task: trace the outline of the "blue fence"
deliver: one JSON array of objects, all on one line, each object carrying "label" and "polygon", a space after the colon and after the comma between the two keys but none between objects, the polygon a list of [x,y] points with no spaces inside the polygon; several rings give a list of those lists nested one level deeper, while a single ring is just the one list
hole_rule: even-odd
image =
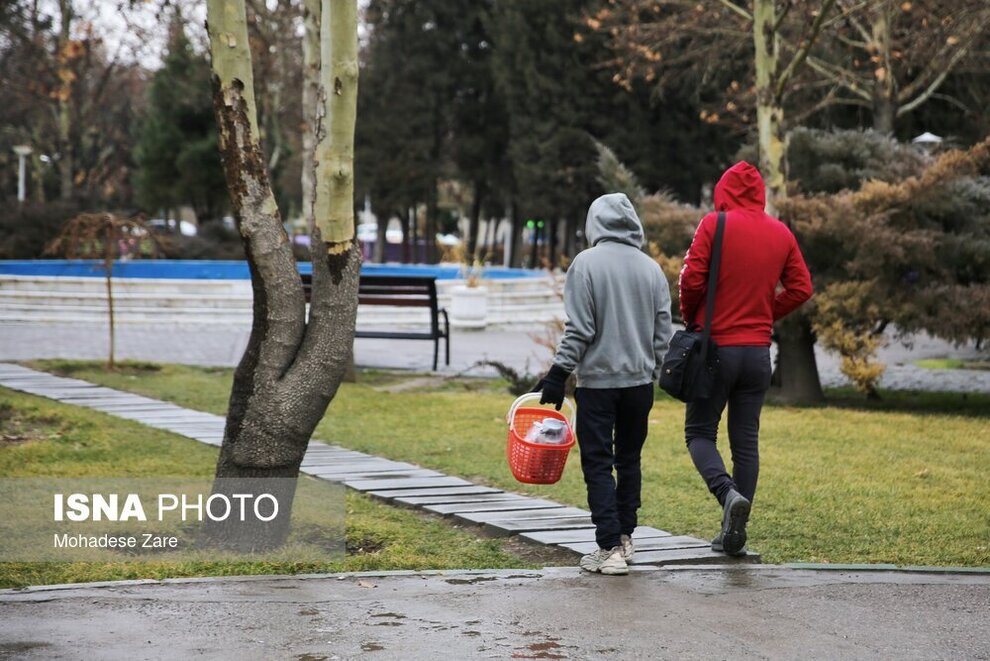
[{"label": "blue fence", "polygon": [[[124,278],[189,279],[235,280],[250,278],[246,261],[176,260],[134,260],[113,262],[113,276]],[[0,275],[90,277],[104,277],[103,262],[98,260],[0,260]],[[372,264],[364,263],[361,270],[362,274],[402,276],[418,275],[434,277],[438,279],[457,279],[463,277],[461,269],[456,266],[396,264]],[[489,267],[483,269],[482,277],[488,279],[498,279],[540,277],[546,276],[546,272],[538,270]],[[300,273],[311,273],[311,263],[301,262],[299,266]]]}]

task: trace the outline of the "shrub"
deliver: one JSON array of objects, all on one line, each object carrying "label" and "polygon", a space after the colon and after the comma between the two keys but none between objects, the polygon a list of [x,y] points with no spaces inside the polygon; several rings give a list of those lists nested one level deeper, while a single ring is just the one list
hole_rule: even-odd
[{"label": "shrub", "polygon": [[857,190],[863,182],[871,180],[894,182],[919,173],[925,165],[926,156],[910,145],[899,143],[893,138],[871,130],[841,130],[831,131],[803,128],[798,128],[790,132],[787,155],[789,176],[806,193],[834,193],[844,190]]},{"label": "shrub", "polygon": [[28,202],[22,205],[14,204],[0,205],[0,259],[35,259],[43,257],[46,244],[56,236],[64,223],[78,214],[80,209],[76,203],[58,201],[43,204]]}]

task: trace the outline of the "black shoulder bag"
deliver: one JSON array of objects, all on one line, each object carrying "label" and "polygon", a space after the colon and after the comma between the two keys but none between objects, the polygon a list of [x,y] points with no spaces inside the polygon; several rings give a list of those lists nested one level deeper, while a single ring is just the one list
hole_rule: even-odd
[{"label": "black shoulder bag", "polygon": [[659,386],[670,395],[684,402],[691,402],[709,398],[712,393],[718,366],[717,344],[710,337],[716,289],[720,265],[726,212],[719,212],[709,271],[705,324],[701,332],[686,329],[677,331],[672,337],[660,371]]}]

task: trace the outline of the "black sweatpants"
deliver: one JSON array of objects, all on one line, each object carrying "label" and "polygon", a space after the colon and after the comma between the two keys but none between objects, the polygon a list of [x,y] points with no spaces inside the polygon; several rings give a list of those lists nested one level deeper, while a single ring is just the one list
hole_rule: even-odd
[{"label": "black sweatpants", "polygon": [[[730,346],[718,348],[719,370],[712,398],[687,404],[685,437],[693,462],[713,495],[723,504],[729,490],[734,489],[752,502],[755,495],[759,472],[759,453],[758,444],[761,409],[770,384],[771,372],[769,346]],[[729,476],[716,446],[718,427],[722,413],[728,405],[728,433],[734,474]]]},{"label": "black sweatpants", "polygon": [[653,404],[653,383],[639,386],[611,389],[578,388],[575,393],[577,407],[576,430],[583,472],[588,494],[588,503],[596,529],[596,540],[600,548],[610,548],[620,545],[620,534],[631,535],[637,524],[637,511],[640,506],[641,478],[640,456],[648,429],[648,416]]}]

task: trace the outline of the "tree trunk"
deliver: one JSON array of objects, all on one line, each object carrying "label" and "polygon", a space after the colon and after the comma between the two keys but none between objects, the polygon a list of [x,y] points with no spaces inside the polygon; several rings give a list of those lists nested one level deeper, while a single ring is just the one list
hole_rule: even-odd
[{"label": "tree trunk", "polygon": [[497,251],[497,247],[496,243],[497,239],[497,229],[499,222],[497,219],[489,215],[487,220],[485,244],[486,248],[486,252],[489,256],[489,261],[494,263],[494,256]]},{"label": "tree trunk", "polygon": [[[308,323],[298,269],[273,196],[259,142],[253,78],[243,0],[208,0],[208,25],[213,68],[214,100],[222,162],[235,216],[244,245],[254,293],[252,329],[247,348],[235,372],[223,442],[217,464],[215,491],[224,491],[223,478],[296,478],[312,431],[323,416],[340,383],[352,348],[360,259],[353,237],[352,164],[356,87],[356,7],[353,2],[333,2],[324,0],[322,11],[322,101],[317,130],[314,199],[305,201],[314,208],[312,300]],[[271,548],[283,542],[288,527],[271,526],[262,541],[250,526],[224,531],[226,542],[237,548]],[[293,489],[277,488],[283,496],[279,516],[289,518]]]},{"label": "tree trunk", "polygon": [[772,385],[769,395],[772,400],[787,403],[819,403],[824,401],[824,396],[819,378],[814,350],[816,339],[812,330],[810,320],[803,311],[796,311],[775,325],[778,349],[777,362],[774,372]]},{"label": "tree trunk", "polygon": [[315,138],[316,110],[320,85],[320,33],[321,13],[320,0],[304,0],[303,15],[304,28],[303,45],[303,74],[302,97],[303,116],[302,137],[302,169],[301,176],[302,208],[308,231],[312,234],[315,227],[312,202],[315,185]]},{"label": "tree trunk", "polygon": [[74,190],[74,164],[72,138],[72,106],[74,73],[70,65],[72,57],[70,53],[71,25],[74,16],[71,0],[59,0],[60,16],[60,29],[57,41],[57,72],[59,80],[57,114],[59,153],[58,165],[60,178],[60,197],[63,201],[72,199]]},{"label": "tree trunk", "polygon": [[424,233],[425,247],[424,262],[428,264],[434,264],[438,261],[436,255],[436,241],[438,206],[438,188],[437,181],[433,179],[427,198],[427,202]]},{"label": "tree trunk", "polygon": [[547,267],[552,270],[557,263],[558,234],[560,222],[556,219],[546,221],[546,239]]},{"label": "tree trunk", "polygon": [[517,208],[517,204],[514,201],[511,205],[511,213],[510,217],[511,221],[511,237],[509,243],[511,250],[509,263],[511,267],[521,267],[525,258],[522,242],[522,222]]},{"label": "tree trunk", "polygon": [[384,263],[385,259],[385,247],[387,239],[387,229],[390,218],[386,216],[378,217],[376,232],[376,243],[374,248],[373,259],[374,263]]},{"label": "tree trunk", "polygon": [[411,216],[410,221],[410,241],[412,253],[412,257],[411,262],[415,264],[421,263],[419,241],[418,204],[410,209]]},{"label": "tree trunk", "polygon": [[758,136],[759,148],[759,166],[767,187],[767,212],[775,216],[776,202],[786,197],[785,163],[786,147],[783,131],[783,111],[778,93],[779,39],[775,29],[776,12],[773,0],[755,0],[753,9]]},{"label": "tree trunk", "polygon": [[896,81],[892,71],[890,21],[889,11],[892,3],[886,0],[879,3],[872,29],[872,33],[875,56],[880,59],[874,73],[874,87],[873,91],[874,111],[874,130],[887,135],[892,135],[894,130],[894,123],[897,112],[897,94]]},{"label": "tree trunk", "polygon": [[402,221],[402,230],[401,263],[410,263],[411,259],[411,239],[413,219],[413,211],[410,206],[400,217]]},{"label": "tree trunk", "polygon": [[471,212],[467,234],[467,257],[473,261],[478,251],[479,238],[480,218],[486,187],[484,180],[475,181]]},{"label": "tree trunk", "polygon": [[[341,254],[353,247],[354,232],[353,167],[358,71],[356,26],[357,22],[355,0],[322,0],[321,25],[321,102],[317,117],[316,159],[317,163],[316,192],[314,199],[314,217],[323,241],[332,246],[330,250]],[[353,26],[354,34],[348,33]]]},{"label": "tree trunk", "polygon": [[104,263],[104,270],[106,271],[107,283],[107,315],[110,326],[110,333],[107,357],[107,369],[111,371],[114,367],[114,333],[113,302],[113,257],[112,257]]}]

